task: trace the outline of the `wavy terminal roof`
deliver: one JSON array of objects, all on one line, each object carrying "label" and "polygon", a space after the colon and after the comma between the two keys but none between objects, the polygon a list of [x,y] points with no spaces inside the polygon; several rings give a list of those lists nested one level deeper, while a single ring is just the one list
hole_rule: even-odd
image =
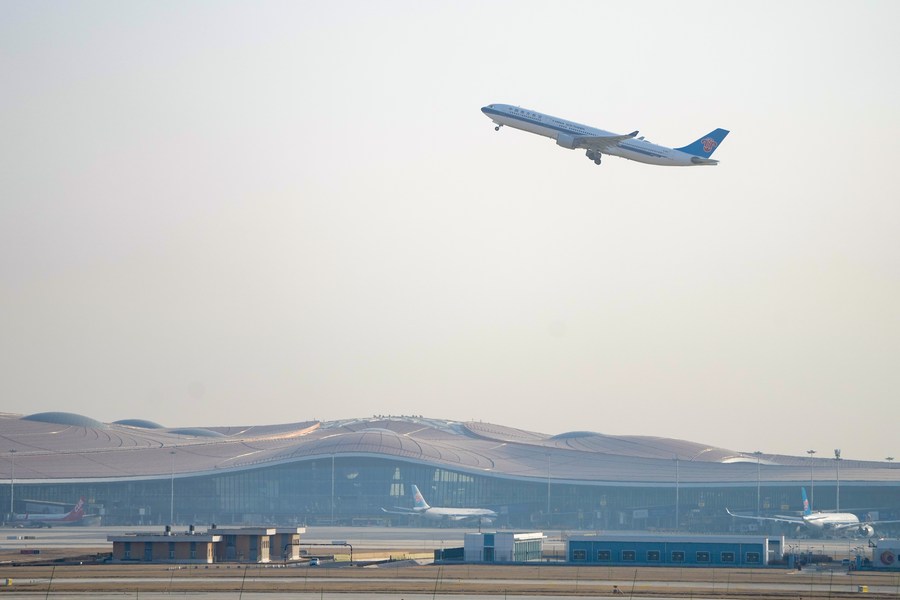
[{"label": "wavy terminal roof", "polygon": [[[134,419],[107,424],[73,413],[44,413],[28,416],[0,414],[0,435],[11,460],[0,461],[0,480],[9,479],[14,461],[16,482],[137,479],[196,476],[336,456],[380,457],[429,464],[452,470],[513,479],[561,481],[631,485],[671,485],[677,457],[680,485],[745,485],[756,477],[758,459],[763,482],[792,484],[809,480],[810,466],[819,466],[817,480],[827,480],[834,464],[832,459],[744,453],[682,440],[642,436],[612,436],[586,431],[550,435],[481,422],[461,422],[415,416],[383,416],[328,422],[312,421],[260,426],[166,428],[150,421]],[[889,463],[843,460],[841,464],[841,485],[852,485],[854,481],[900,483],[900,469],[891,469]]]}]

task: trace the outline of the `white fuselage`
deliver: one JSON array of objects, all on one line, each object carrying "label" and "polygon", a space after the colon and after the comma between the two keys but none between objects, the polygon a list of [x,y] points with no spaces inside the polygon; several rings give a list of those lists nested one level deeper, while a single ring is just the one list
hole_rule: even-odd
[{"label": "white fuselage", "polygon": [[[492,104],[481,110],[498,125],[507,126],[557,140],[560,135],[591,136],[614,136],[618,134],[580,124],[527,109],[504,104]],[[604,150],[603,153],[647,164],[666,166],[689,166],[696,164],[692,155],[675,149],[657,145],[644,140],[635,138],[624,141]]]},{"label": "white fuselage", "polygon": [[804,522],[809,526],[821,529],[835,528],[836,529],[851,527],[860,524],[859,518],[855,515],[851,513],[833,513],[815,512],[802,517]]},{"label": "white fuselage", "polygon": [[420,514],[428,519],[439,520],[459,520],[471,518],[479,518],[492,519],[497,516],[496,512],[488,509],[466,508],[429,507],[425,509],[414,509]]},{"label": "white fuselage", "polygon": [[14,515],[13,522],[17,524],[29,525],[52,524],[56,525],[77,524],[82,521],[82,515],[72,515],[72,513],[39,513],[37,514],[18,514]]},{"label": "white fuselage", "polygon": [[474,518],[489,521],[498,515],[492,510],[479,508],[464,508],[432,507],[428,504],[423,495],[417,486],[413,483],[412,488],[414,503],[413,512],[427,519],[457,521]]},{"label": "white fuselage", "polygon": [[13,515],[13,522],[20,525],[57,524],[73,524],[82,523],[84,516],[83,506],[84,502],[83,497],[69,513],[19,514]]}]

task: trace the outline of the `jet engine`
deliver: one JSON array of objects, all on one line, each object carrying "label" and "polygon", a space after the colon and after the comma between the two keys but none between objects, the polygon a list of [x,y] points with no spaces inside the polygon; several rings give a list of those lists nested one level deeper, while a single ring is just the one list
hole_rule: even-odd
[{"label": "jet engine", "polygon": [[861,525],[857,531],[858,535],[865,537],[872,537],[876,534],[874,528],[870,525]]},{"label": "jet engine", "polygon": [[556,141],[559,146],[569,149],[573,149],[577,148],[576,136],[570,134],[560,133],[557,137]]}]

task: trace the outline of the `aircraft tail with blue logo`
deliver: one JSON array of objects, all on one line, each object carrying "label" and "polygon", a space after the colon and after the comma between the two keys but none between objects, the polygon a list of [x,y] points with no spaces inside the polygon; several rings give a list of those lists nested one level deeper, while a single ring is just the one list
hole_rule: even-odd
[{"label": "aircraft tail with blue logo", "polygon": [[803,515],[806,516],[810,515],[812,513],[806,492],[805,487],[801,487],[802,498],[803,510]]},{"label": "aircraft tail with blue logo", "polygon": [[674,149],[704,159],[709,159],[715,150],[722,142],[729,133],[729,131],[724,129],[718,128],[688,145]]},{"label": "aircraft tail with blue logo", "polygon": [[414,510],[426,510],[430,508],[429,504],[425,501],[424,497],[417,486],[413,483],[412,488],[414,499]]}]

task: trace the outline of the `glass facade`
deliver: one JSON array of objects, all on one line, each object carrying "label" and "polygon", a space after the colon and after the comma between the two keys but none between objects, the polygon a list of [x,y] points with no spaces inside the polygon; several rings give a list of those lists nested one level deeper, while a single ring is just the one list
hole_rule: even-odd
[{"label": "glass facade", "polygon": [[[390,458],[339,455],[270,466],[193,476],[183,475],[130,481],[46,483],[15,483],[16,505],[26,500],[75,502],[84,496],[90,514],[101,515],[104,525],[168,524],[171,507],[176,523],[313,525],[336,524],[419,524],[414,516],[386,514],[381,508],[412,507],[411,486],[416,483],[431,506],[492,508],[499,514],[494,527],[626,530],[674,529],[676,525],[676,491],[673,484],[610,485],[510,479],[488,473],[478,474],[460,472],[421,462],[407,462]],[[758,526],[752,521],[735,522],[724,509],[753,512],[757,506],[757,482],[749,480],[745,486],[683,485],[678,489],[678,528],[689,532],[740,532]],[[841,484],[840,493],[842,506],[900,507],[900,485],[855,484]],[[761,511],[800,511],[800,484],[760,487]],[[836,488],[824,482],[815,486],[816,509],[834,508]],[[0,506],[9,504],[9,486],[0,484]],[[900,519],[900,515],[881,509],[879,519]]]}]

